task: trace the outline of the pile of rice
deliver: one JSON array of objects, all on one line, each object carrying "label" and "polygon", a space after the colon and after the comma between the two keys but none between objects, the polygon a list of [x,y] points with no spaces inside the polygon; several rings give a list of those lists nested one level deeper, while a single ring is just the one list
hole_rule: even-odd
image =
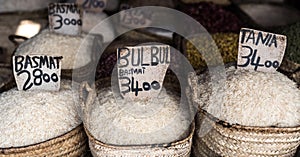
[{"label": "pile of rice", "polygon": [[254,126],[265,127],[269,126],[286,127],[300,126],[300,91],[294,82],[279,72],[271,73],[258,72],[235,69],[234,67],[231,67],[226,70],[227,79],[225,84],[225,88],[216,88],[212,91],[212,87],[222,86],[219,81],[211,82],[207,73],[199,76],[200,83],[198,89],[199,94],[197,96],[197,100],[194,100],[199,103],[201,108],[206,110],[213,115],[220,119],[233,124],[238,124],[248,126]]},{"label": "pile of rice", "polygon": [[[59,56],[63,56],[62,63],[62,69],[69,69],[78,68],[87,65],[91,60],[93,39],[92,36],[87,36],[83,34],[79,36],[73,36],[54,33],[50,32],[49,29],[44,29],[41,33],[22,43],[16,50],[15,55],[46,55]],[[73,68],[73,64],[76,59],[76,63]],[[84,40],[86,36],[89,39]]]},{"label": "pile of rice", "polygon": [[0,94],[0,123],[1,121],[0,130],[1,134],[0,139],[0,148],[16,147],[34,144],[48,140],[68,132],[80,125],[81,121],[77,113],[77,110],[75,104],[74,93],[71,89],[71,81],[65,81],[61,83],[61,88],[59,92],[35,91],[19,91],[15,88]]},{"label": "pile of rice", "polygon": [[121,98],[115,98],[111,88],[105,88],[97,93],[99,100],[94,103],[90,113],[88,124],[88,128],[91,134],[97,139],[107,144],[124,145],[132,145],[155,144],[169,143],[186,138],[189,133],[189,128],[191,121],[189,112],[181,108],[179,97],[162,90],[157,99],[154,100],[145,104],[141,102],[126,102],[122,103]]}]

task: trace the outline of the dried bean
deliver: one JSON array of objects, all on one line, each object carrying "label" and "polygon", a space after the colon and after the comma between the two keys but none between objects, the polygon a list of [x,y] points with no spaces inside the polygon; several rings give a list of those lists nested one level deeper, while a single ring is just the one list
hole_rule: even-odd
[{"label": "dried bean", "polygon": [[291,25],[284,29],[282,33],[283,34],[287,36],[287,46],[286,50],[285,57],[286,58],[289,60],[298,64],[300,64],[300,22],[298,22],[296,23]]},{"label": "dried bean", "polygon": [[[200,3],[187,5],[183,6],[185,7],[180,8],[180,10],[192,17],[200,23],[207,31],[211,33],[224,32],[234,32],[238,33],[242,27],[242,23],[235,14],[223,8],[222,6],[211,3],[203,2]],[[188,28],[189,26],[190,25],[186,25],[186,30],[193,30],[192,28]]]},{"label": "dried bean", "polygon": [[[222,59],[223,57],[223,62],[226,63],[233,62],[237,60],[238,46],[238,34],[232,33],[217,33],[212,35],[213,40],[214,40],[217,47],[218,47],[219,53],[221,53]],[[217,58],[214,56],[210,56],[212,57],[205,60],[204,60],[203,56],[198,52],[191,42],[187,42],[186,45],[186,54],[188,59],[192,65],[195,69],[198,69],[205,66],[207,62],[214,64],[218,63]],[[193,38],[192,41],[193,41],[197,44],[202,45],[199,47],[203,47],[199,50],[201,51],[205,51],[212,52],[218,51],[213,48],[212,47],[212,43],[208,42],[211,40],[202,39],[198,38]]]}]

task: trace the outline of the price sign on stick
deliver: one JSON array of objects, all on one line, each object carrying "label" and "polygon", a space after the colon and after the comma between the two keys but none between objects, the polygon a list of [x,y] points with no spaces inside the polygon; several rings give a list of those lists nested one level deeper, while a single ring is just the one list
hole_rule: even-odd
[{"label": "price sign on stick", "polygon": [[59,33],[70,35],[77,35],[81,33],[82,19],[81,21],[80,14],[80,10],[77,6],[76,4],[70,3],[52,3],[48,5],[49,22],[49,26],[50,30],[54,32]]},{"label": "price sign on stick", "polygon": [[167,69],[170,63],[170,47],[167,45],[151,45],[147,46],[140,46],[120,48],[117,51],[118,65],[118,77],[121,94],[125,99],[134,100],[141,100],[145,101],[150,100],[157,97],[163,85],[162,85],[165,75]]},{"label": "price sign on stick", "polygon": [[239,38],[238,59],[238,68],[248,69],[251,70],[269,72],[273,72],[277,70],[281,63],[285,52],[286,44],[286,36],[272,33],[255,30],[246,28],[242,28],[240,32]]},{"label": "price sign on stick", "polygon": [[62,56],[53,56],[31,55],[20,55],[18,56],[13,56],[13,71],[15,79],[17,84],[18,90],[35,90],[33,89],[45,90],[58,91],[60,87],[61,62]]},{"label": "price sign on stick", "polygon": [[94,12],[101,12],[105,9],[107,2],[107,0],[77,0],[76,3],[84,10]]}]

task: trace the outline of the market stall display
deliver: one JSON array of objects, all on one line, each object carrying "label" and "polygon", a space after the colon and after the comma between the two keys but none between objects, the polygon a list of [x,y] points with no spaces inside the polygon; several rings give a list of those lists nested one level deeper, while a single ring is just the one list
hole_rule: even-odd
[{"label": "market stall display", "polygon": [[[0,124],[0,156],[80,156],[84,157],[121,156],[180,156],[192,157],[205,156],[209,157],[226,156],[299,156],[300,150],[300,35],[300,13],[298,3],[294,0],[169,0],[164,1],[158,0],[141,1],[137,0],[48,0],[44,1],[28,0],[8,1],[0,0]],[[117,49],[126,46],[138,46],[155,43],[166,44],[172,48],[170,53],[171,63],[164,79],[164,88],[157,99],[147,103],[141,101],[119,103],[123,98],[113,86],[119,83],[112,78],[117,67]],[[257,29],[287,36],[287,45],[283,61],[275,73],[252,72],[235,68],[238,56],[239,37],[238,33],[242,28]],[[60,91],[17,91],[13,76],[13,55],[32,55],[63,56],[62,63]],[[158,6],[183,12],[201,24],[210,35],[195,34],[196,28],[192,28],[186,21],[179,24],[192,36],[185,38],[173,31],[152,27],[148,25],[164,22],[165,16],[164,12],[151,12],[151,10],[127,10],[133,7]],[[76,19],[79,28],[76,34],[70,35],[55,33],[47,13],[47,8],[50,2],[60,2],[55,14],[69,14],[60,7],[67,3],[79,5]],[[207,70],[219,65],[225,63],[226,77],[225,84],[214,92],[211,76]],[[188,110],[181,110],[179,91],[187,84],[191,85],[183,95],[190,101],[187,106],[197,106],[199,110],[195,118]],[[126,111],[123,107],[132,105],[146,110],[141,117]],[[187,77],[188,70],[181,61],[187,59],[196,72]],[[123,10],[119,18],[107,19]],[[110,21],[103,27],[96,26],[103,21]],[[159,109],[154,116],[146,116],[155,109]],[[212,52],[209,58],[204,58],[204,52]],[[172,22],[177,22],[177,17],[168,18]],[[214,108],[217,104],[222,104],[218,110]],[[165,125],[164,129],[152,131]],[[81,90],[72,91],[73,86]],[[178,81],[189,78],[185,83]],[[72,20],[69,16],[70,23],[64,24],[70,26]],[[70,12],[75,11],[69,6]],[[56,25],[59,21],[52,20]],[[60,15],[62,19],[68,16]],[[197,51],[196,46],[201,47]]]}]

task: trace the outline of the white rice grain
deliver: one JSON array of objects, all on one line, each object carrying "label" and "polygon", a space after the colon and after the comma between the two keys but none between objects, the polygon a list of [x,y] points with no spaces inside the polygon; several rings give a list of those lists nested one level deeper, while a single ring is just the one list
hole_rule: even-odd
[{"label": "white rice grain", "polygon": [[[189,126],[191,122],[189,119],[190,116],[188,111],[180,109],[180,104],[179,97],[171,94],[167,94],[163,89],[158,99],[146,104],[139,102],[130,103],[132,102],[127,102],[123,104],[118,104],[110,88],[105,88],[98,94],[99,102],[94,103],[90,116],[89,127],[88,127],[91,134],[101,141],[108,144],[125,145],[157,144],[168,143],[176,141],[187,137]],[[143,116],[136,114],[141,108]],[[127,105],[132,106],[131,108],[121,107]]]},{"label": "white rice grain", "polygon": [[1,121],[0,130],[1,134],[0,139],[0,148],[15,147],[24,146],[39,143],[61,135],[69,131],[78,126],[81,122],[76,110],[74,96],[71,87],[71,81],[67,82],[62,82],[61,88],[59,92],[19,91],[15,88],[0,94],[0,123]]},{"label": "white rice grain", "polygon": [[[54,33],[50,32],[49,29],[45,29],[37,35],[22,43],[16,50],[15,55],[46,55],[59,56],[63,56],[62,63],[62,69],[69,69],[78,68],[83,66],[91,62],[92,48],[92,38],[88,38],[85,43],[84,40],[86,35],[77,36],[73,36]],[[76,63],[75,61],[76,58]]]},{"label": "white rice grain", "polygon": [[[249,126],[259,126],[263,127],[268,126],[287,127],[300,126],[300,91],[294,82],[279,72],[271,73],[258,72],[242,70],[237,70],[232,67],[226,70],[227,78],[224,90],[221,88],[214,91],[211,89],[213,83],[211,82],[207,74],[202,75],[198,78],[205,81],[200,83],[198,88],[199,94],[196,101],[200,107],[206,110],[218,118],[232,124],[239,124]],[[221,110],[210,107],[213,104],[217,104]],[[215,93],[214,97],[210,96]],[[222,98],[221,92],[224,94]],[[223,99],[223,103],[219,101]],[[216,85],[219,82],[214,82]]]}]

